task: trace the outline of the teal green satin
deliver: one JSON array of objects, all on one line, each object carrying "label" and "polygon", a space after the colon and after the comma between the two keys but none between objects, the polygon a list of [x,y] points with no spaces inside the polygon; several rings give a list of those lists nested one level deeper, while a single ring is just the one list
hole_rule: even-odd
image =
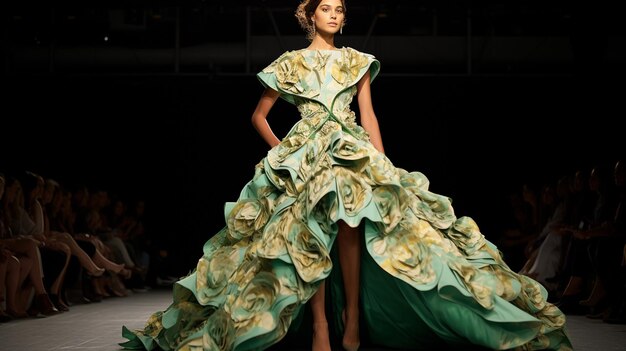
[{"label": "teal green satin", "polygon": [[201,350],[261,350],[277,343],[300,325],[303,308],[322,282],[327,280],[334,313],[329,319],[341,330],[340,312],[343,308],[343,286],[334,242],[340,220],[362,228],[361,296],[363,309],[363,324],[371,341],[382,346],[427,350],[447,345],[478,345],[493,349],[571,350],[563,313],[547,301],[546,290],[538,283],[509,269],[495,246],[484,237],[476,223],[470,217],[457,217],[448,197],[431,192],[425,174],[400,169],[373,147],[365,130],[358,125],[350,105],[357,92],[356,84],[368,71],[372,80],[377,76],[381,64],[372,56],[347,47],[336,51],[287,51],[257,75],[261,84],[278,91],[283,99],[297,106],[301,118],[281,141],[257,164],[254,176],[242,189],[238,199],[224,206],[225,226],[205,243],[202,256],[193,272],[175,284],[172,303],[166,310],[155,312],[140,331],[123,328],[123,336],[129,340],[121,345],[128,349]]}]

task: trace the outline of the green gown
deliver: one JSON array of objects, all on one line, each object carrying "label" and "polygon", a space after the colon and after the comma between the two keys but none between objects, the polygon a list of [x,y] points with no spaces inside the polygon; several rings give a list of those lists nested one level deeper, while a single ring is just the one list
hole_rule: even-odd
[{"label": "green gown", "polygon": [[354,227],[359,225],[363,235],[360,296],[362,306],[361,319],[371,342],[385,347],[428,350],[445,345],[479,345],[489,349],[572,350],[563,313],[547,301],[547,291],[536,281],[511,271],[494,245],[486,239],[472,218],[455,216],[450,198],[429,191],[429,181],[423,173],[398,168],[369,142],[369,135],[358,124],[350,106],[357,91],[356,84],[368,70],[373,83],[381,65],[374,56],[346,47],[336,50],[295,50],[286,52],[256,75],[262,84],[279,92],[282,99],[295,105],[301,116],[282,141],[257,164],[253,178],[244,186],[237,201],[225,204],[225,226],[205,243],[202,256],[193,271],[174,285],[172,304],[165,310],[155,312],[140,331],[122,327],[122,335],[128,340],[120,344],[127,349],[166,350],[264,350],[284,339],[323,279],[334,293],[335,312],[328,319],[341,325],[342,286],[337,254],[333,247],[338,231],[337,221],[342,220]]}]

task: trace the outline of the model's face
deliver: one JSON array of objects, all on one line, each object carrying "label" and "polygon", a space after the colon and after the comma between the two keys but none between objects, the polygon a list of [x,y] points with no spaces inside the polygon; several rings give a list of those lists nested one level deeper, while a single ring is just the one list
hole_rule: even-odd
[{"label": "model's face", "polygon": [[341,0],[322,0],[318,6],[314,14],[313,19],[316,27],[316,31],[321,33],[332,34],[339,32],[344,21],[344,8]]}]

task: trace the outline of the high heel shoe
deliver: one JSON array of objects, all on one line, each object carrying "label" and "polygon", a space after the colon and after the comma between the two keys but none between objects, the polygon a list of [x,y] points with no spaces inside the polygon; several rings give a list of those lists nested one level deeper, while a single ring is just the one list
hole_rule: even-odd
[{"label": "high heel shoe", "polygon": [[[360,345],[360,341],[357,341],[359,342],[353,344],[347,343],[346,342],[342,340],[342,346],[345,351],[356,351],[359,349]],[[342,320],[344,327],[344,332],[345,334],[346,322],[346,313],[344,309],[342,312]]]},{"label": "high heel shoe", "polygon": [[56,294],[49,294],[50,298],[53,304],[59,311],[64,312],[69,311],[69,307],[64,304],[61,300],[60,296]]},{"label": "high heel shoe", "polygon": [[98,278],[90,276],[87,274],[82,275],[82,297],[83,301],[87,303],[94,302],[101,302],[103,297],[103,296],[97,293],[94,288],[92,280],[99,279],[103,279],[103,277],[98,277]]},{"label": "high heel shoe", "polygon": [[36,316],[40,313],[46,316],[51,316],[60,313],[60,312],[54,305],[50,299],[49,295],[47,293],[43,293],[35,296],[31,305],[31,308],[26,312],[31,316]]},{"label": "high heel shoe", "polygon": [[87,274],[94,277],[99,277],[103,275],[106,271],[104,268],[97,267],[92,271],[87,271]]}]

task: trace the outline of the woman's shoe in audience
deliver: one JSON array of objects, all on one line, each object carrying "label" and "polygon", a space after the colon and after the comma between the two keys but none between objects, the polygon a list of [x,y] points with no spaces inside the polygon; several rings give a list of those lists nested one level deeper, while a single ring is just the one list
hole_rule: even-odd
[{"label": "woman's shoe in audience", "polygon": [[69,311],[69,307],[68,306],[64,304],[59,295],[55,294],[50,294],[50,298],[54,305],[59,311],[64,312]]},{"label": "woman's shoe in audience", "polygon": [[89,275],[95,277],[99,277],[103,275],[106,271],[104,268],[97,267],[90,271],[85,272]]},{"label": "woman's shoe in audience", "polygon": [[83,301],[87,303],[96,302],[102,302],[103,296],[95,292],[93,285],[92,279],[103,279],[99,278],[91,277],[85,273],[82,277],[82,297]]},{"label": "woman's shoe in audience", "polygon": [[35,296],[32,303],[30,308],[27,313],[32,316],[36,316],[40,314],[47,316],[51,316],[60,313],[60,312],[54,305],[50,299],[49,295],[45,293],[39,294]]}]

